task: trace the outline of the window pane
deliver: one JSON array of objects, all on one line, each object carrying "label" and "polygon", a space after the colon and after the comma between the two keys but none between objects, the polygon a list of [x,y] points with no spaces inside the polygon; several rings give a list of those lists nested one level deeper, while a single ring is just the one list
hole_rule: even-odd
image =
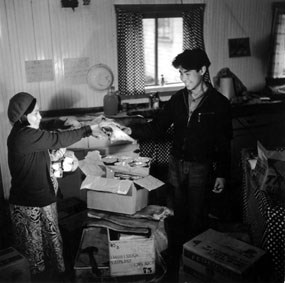
[{"label": "window pane", "polygon": [[271,74],[273,78],[285,78],[285,13],[281,14],[278,14],[278,17],[276,23],[276,27],[275,34],[276,38],[274,54],[273,55],[272,70],[272,74]]},{"label": "window pane", "polygon": [[158,53],[157,51],[158,57],[158,75],[160,79],[163,74],[163,76],[166,84],[180,82],[180,78],[179,73],[172,65],[172,61],[177,54],[182,52],[183,40],[183,35],[182,18],[162,18],[158,20]]},{"label": "window pane", "polygon": [[182,52],[183,40],[183,31],[182,18],[181,17],[177,18],[159,18],[158,21],[158,75],[159,79],[163,75],[166,84],[173,83],[181,82],[179,72],[172,66],[172,62],[174,58],[177,54]]},{"label": "window pane", "polygon": [[155,83],[155,19],[143,19],[143,26],[144,44],[144,48],[145,68],[145,84],[148,85],[154,85]]},{"label": "window pane", "polygon": [[[166,84],[181,82],[180,79],[179,73],[172,65],[172,61],[177,54],[182,52],[183,40],[183,31],[182,20],[181,16],[176,18],[158,18],[156,27],[154,18],[150,19],[143,19],[144,40],[145,72],[145,81],[146,85],[153,85],[161,83],[161,76],[163,75]],[[157,28],[157,44],[155,41],[155,30]],[[154,57],[158,55],[158,59]],[[155,73],[157,69],[157,74]],[[158,81],[156,82],[156,77]],[[157,48],[157,51],[154,49]]]}]

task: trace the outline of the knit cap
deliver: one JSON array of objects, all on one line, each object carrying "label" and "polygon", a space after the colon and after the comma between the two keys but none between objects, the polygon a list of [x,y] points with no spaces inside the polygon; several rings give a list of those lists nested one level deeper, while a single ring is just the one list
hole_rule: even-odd
[{"label": "knit cap", "polygon": [[8,109],[8,117],[11,122],[14,123],[20,119],[25,113],[31,104],[35,99],[31,94],[23,92],[21,92],[16,94],[10,99]]}]

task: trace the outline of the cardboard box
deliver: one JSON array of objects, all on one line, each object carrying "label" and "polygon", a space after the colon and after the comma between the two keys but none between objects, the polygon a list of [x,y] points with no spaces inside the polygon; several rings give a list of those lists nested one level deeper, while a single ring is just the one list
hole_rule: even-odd
[{"label": "cardboard box", "polygon": [[128,214],[133,214],[147,206],[148,200],[149,191],[153,190],[163,185],[164,183],[150,175],[146,177],[138,179],[133,181],[129,180],[120,180],[114,179],[87,175],[81,186],[81,189],[87,189],[87,207],[91,209],[95,209],[114,212]]},{"label": "cardboard box", "polygon": [[238,282],[245,281],[252,282],[259,272],[260,272],[258,267],[265,255],[265,251],[241,241],[235,239],[223,233],[210,229],[197,236],[183,245],[183,265],[184,271],[206,280],[209,282]]},{"label": "cardboard box", "polygon": [[31,280],[29,264],[26,258],[15,249],[12,247],[8,248],[0,251],[0,282],[31,282]]},{"label": "cardboard box", "polygon": [[[79,247],[76,255],[74,267],[75,275],[77,279],[82,279],[84,282],[84,279],[92,277],[95,278],[99,277],[102,278],[106,277],[110,277],[109,260],[109,254],[108,239],[107,228],[99,227],[89,227],[84,229],[83,229]],[[93,272],[89,256],[85,249],[89,247],[95,247],[96,251],[93,255],[97,264],[100,273],[100,277]]]},{"label": "cardboard box", "polygon": [[131,235],[123,237],[120,233],[108,229],[109,245],[110,271],[111,276],[120,277],[118,276],[137,275],[147,275],[155,273],[155,253],[154,240],[153,236],[148,237],[144,236],[135,235]]}]

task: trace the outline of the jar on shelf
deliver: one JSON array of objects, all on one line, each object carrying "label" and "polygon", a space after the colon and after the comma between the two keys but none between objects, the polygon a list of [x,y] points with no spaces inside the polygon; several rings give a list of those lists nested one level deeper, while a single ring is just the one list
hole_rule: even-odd
[{"label": "jar on shelf", "polygon": [[113,86],[111,86],[108,91],[106,95],[104,96],[103,103],[104,115],[107,116],[112,116],[117,114],[118,113],[119,103],[119,98],[117,94],[115,92],[115,87]]}]

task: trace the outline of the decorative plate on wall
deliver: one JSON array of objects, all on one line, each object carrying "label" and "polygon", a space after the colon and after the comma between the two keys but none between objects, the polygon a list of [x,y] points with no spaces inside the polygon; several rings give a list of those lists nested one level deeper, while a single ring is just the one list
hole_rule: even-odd
[{"label": "decorative plate on wall", "polygon": [[101,64],[97,64],[93,66],[92,66],[88,72],[87,77],[87,79],[88,85],[92,88],[96,90],[105,90],[112,86],[114,80],[114,76],[112,71],[107,65]]}]

